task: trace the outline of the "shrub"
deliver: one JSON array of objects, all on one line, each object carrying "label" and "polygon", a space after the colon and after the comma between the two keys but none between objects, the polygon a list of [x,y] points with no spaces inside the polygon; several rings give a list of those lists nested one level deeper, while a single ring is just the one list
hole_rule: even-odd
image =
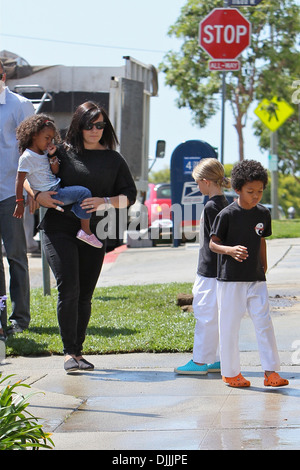
[{"label": "shrub", "polygon": [[[54,444],[50,438],[51,434],[44,432],[41,425],[38,424],[38,419],[25,409],[29,404],[28,399],[33,393],[25,396],[18,394],[15,390],[19,386],[30,388],[30,386],[19,382],[12,384],[10,382],[0,390],[0,450],[24,450],[28,448],[35,450],[42,448],[51,449]],[[2,379],[2,374],[0,374],[0,389],[4,382],[8,380],[12,375],[6,377]],[[50,446],[47,441],[51,444]]]}]

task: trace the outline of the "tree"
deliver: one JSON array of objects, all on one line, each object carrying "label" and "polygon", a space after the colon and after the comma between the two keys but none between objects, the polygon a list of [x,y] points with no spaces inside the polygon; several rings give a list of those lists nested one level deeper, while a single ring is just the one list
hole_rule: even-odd
[{"label": "tree", "polygon": [[[226,98],[229,102],[234,116],[234,126],[238,134],[239,150],[239,159],[244,160],[244,149],[243,130],[246,125],[250,105],[253,101],[265,98],[272,99],[274,95],[291,103],[291,97],[295,91],[292,87],[295,80],[300,77],[300,67],[297,47],[300,31],[300,8],[295,0],[265,0],[256,7],[240,8],[241,13],[252,23],[252,37],[251,44],[239,58],[242,67],[236,72],[226,72]],[[216,114],[220,107],[221,74],[217,72],[209,72],[208,67],[208,56],[199,45],[198,36],[199,22],[215,8],[223,6],[223,0],[187,0],[186,5],[181,9],[181,14],[174,25],[170,27],[169,35],[184,39],[180,52],[169,51],[166,55],[164,61],[160,67],[165,74],[166,84],[176,89],[179,96],[177,102],[178,107],[188,107],[192,112],[193,122],[201,127],[205,126],[210,118]],[[264,133],[257,127],[257,134]],[[261,146],[265,149],[265,141]],[[290,124],[287,120],[285,127]]]},{"label": "tree", "polygon": [[170,181],[170,168],[166,166],[162,169],[155,172],[156,171],[152,171],[149,175],[149,183],[155,183],[153,184],[164,183],[169,183]]}]

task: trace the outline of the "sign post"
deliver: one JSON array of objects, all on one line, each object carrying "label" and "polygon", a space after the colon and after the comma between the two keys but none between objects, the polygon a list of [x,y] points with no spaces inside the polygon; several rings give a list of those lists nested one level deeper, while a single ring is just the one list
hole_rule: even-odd
[{"label": "sign post", "polygon": [[216,8],[205,17],[199,24],[199,44],[214,60],[209,61],[209,69],[212,71],[222,71],[222,113],[220,158],[223,165],[224,161],[224,131],[225,109],[225,102],[226,86],[225,73],[229,71],[235,71],[240,69],[240,63],[236,58],[250,45],[251,39],[251,24],[237,9],[227,8]]}]

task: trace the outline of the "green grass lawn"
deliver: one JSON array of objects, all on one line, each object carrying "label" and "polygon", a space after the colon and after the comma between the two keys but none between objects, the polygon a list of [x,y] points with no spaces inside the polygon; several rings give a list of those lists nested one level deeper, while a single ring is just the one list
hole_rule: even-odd
[{"label": "green grass lawn", "polygon": [[[102,354],[140,352],[183,352],[192,350],[195,320],[193,313],[185,313],[177,304],[177,294],[182,293],[191,293],[192,285],[188,283],[179,284],[171,283],[172,284],[121,287],[97,288],[94,293],[91,318],[84,347],[84,354]],[[59,333],[56,314],[57,291],[53,289],[50,296],[44,297],[42,289],[31,289],[31,312],[32,318],[29,329],[21,333],[8,337],[7,344],[7,355],[39,355],[62,354],[62,344]]]},{"label": "green grass lawn", "polygon": [[299,238],[300,236],[300,219],[286,219],[282,220],[273,220],[272,223],[272,229],[273,233],[271,237],[269,237],[269,239],[280,238]]},{"label": "green grass lawn", "polygon": [[[84,354],[103,354],[137,352],[191,352],[193,347],[194,326],[195,322],[193,313],[185,313],[177,304],[177,294],[182,293],[191,294],[192,287],[190,283],[173,283],[126,287],[120,286],[96,289],[93,297],[92,314],[84,347]],[[44,297],[42,289],[31,289],[31,311],[32,319],[28,330],[7,339],[7,355],[39,355],[62,354],[62,345],[57,324],[56,311],[57,291],[53,289],[50,296]],[[273,234],[271,238],[293,238],[300,237],[300,219],[288,220],[273,221]],[[11,306],[8,299],[8,312]]]}]

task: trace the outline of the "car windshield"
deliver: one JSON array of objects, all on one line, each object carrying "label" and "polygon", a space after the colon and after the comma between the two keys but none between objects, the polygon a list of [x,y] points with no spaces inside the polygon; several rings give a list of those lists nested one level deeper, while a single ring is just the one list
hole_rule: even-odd
[{"label": "car windshield", "polygon": [[159,186],[157,189],[157,199],[171,199],[171,189],[170,185],[165,185],[167,186]]}]

